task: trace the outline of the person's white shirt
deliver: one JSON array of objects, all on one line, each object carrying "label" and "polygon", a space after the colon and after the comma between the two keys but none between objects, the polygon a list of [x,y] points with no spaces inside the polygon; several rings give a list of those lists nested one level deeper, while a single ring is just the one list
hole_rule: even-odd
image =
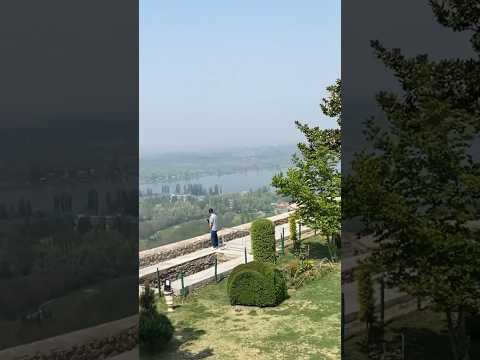
[{"label": "person's white shirt", "polygon": [[210,215],[209,222],[211,226],[211,231],[217,231],[217,215],[214,213],[213,213]]}]

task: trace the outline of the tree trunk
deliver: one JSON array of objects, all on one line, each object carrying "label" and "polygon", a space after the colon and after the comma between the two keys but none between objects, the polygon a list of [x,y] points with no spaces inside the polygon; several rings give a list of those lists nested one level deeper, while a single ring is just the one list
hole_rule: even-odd
[{"label": "tree trunk", "polygon": [[469,360],[469,340],[467,336],[466,329],[466,325],[465,312],[462,308],[456,313],[449,311],[446,312],[449,336],[451,347],[452,352],[453,360]]}]

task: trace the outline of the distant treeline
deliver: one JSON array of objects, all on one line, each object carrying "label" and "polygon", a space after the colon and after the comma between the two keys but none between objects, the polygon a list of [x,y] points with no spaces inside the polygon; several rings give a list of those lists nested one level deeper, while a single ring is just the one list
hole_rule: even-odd
[{"label": "distant treeline", "polygon": [[[169,194],[184,195],[204,196],[211,195],[218,195],[222,194],[222,187],[216,184],[212,187],[207,188],[209,189],[204,188],[202,184],[184,184],[183,187],[179,184],[174,187],[166,184],[161,186],[160,194],[165,195]],[[152,189],[147,189],[146,192],[140,194],[140,196],[151,196],[155,195]]]}]

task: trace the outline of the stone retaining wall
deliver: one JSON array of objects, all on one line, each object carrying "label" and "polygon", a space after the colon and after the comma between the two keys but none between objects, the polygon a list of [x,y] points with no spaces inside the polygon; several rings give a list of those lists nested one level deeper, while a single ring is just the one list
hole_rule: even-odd
[{"label": "stone retaining wall", "polygon": [[105,324],[92,328],[86,329],[33,343],[0,351],[0,359],[25,360],[97,360],[109,358],[131,350],[138,346],[138,315],[124,320],[120,320],[110,324]]},{"label": "stone retaining wall", "polygon": [[[197,237],[162,246],[154,249],[143,251],[140,253],[139,264],[140,267],[144,267],[160,263],[160,262],[187,254],[211,246],[210,234],[206,234]],[[241,229],[237,230],[230,229],[220,230],[218,234],[219,240],[224,242],[249,235],[249,231]]]},{"label": "stone retaining wall", "polygon": [[283,218],[277,219],[273,221],[274,225],[276,226],[288,223],[288,217]]},{"label": "stone retaining wall", "polygon": [[[217,253],[213,253],[200,258],[195,259],[189,262],[185,263],[165,269],[159,271],[160,281],[162,282],[166,279],[173,281],[177,279],[179,274],[183,273],[185,277],[207,269],[213,267],[215,263],[216,257],[218,264],[224,262],[228,260],[224,255]],[[139,279],[141,285],[143,285],[146,280],[150,280],[151,286],[158,288],[157,272],[150,274],[145,276]]]},{"label": "stone retaining wall", "polygon": [[[163,261],[184,255],[211,246],[210,234],[205,234],[200,236],[151,249],[139,252],[139,265],[141,268],[156,264]],[[224,242],[250,235],[251,222],[235,227],[218,231],[219,242]],[[290,213],[284,213],[269,218],[276,226],[287,223]]]},{"label": "stone retaining wall", "polygon": [[138,345],[138,327],[133,327],[125,331],[114,336],[96,340],[90,343],[69,349],[59,350],[53,350],[48,354],[39,354],[28,357],[22,357],[21,360],[94,360],[105,359],[131,350]]}]

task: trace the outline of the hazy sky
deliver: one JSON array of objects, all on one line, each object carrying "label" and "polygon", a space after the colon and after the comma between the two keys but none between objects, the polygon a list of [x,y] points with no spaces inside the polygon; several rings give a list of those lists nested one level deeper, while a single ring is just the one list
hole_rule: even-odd
[{"label": "hazy sky", "polygon": [[334,122],[324,117],[319,107],[320,99],[326,95],[325,88],[340,76],[340,0],[305,0],[297,2],[280,0],[262,0],[223,1],[217,0],[191,1],[168,1],[140,0],[140,151],[190,149],[234,145],[262,145],[294,143],[301,139],[293,121],[299,120],[325,127],[334,126]]}]

